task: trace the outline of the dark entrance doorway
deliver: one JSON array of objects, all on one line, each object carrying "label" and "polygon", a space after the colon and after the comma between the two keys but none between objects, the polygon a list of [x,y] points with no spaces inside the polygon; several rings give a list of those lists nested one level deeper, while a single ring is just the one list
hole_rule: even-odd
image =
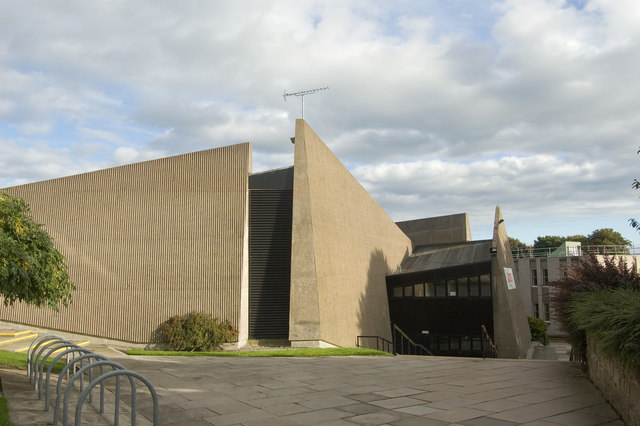
[{"label": "dark entrance doorway", "polygon": [[491,263],[487,263],[460,265],[455,267],[434,269],[410,273],[387,276],[387,285],[391,321],[398,326],[415,342],[421,344],[435,355],[452,356],[482,356],[481,325],[485,325],[489,334],[493,337],[493,309],[491,289]]}]

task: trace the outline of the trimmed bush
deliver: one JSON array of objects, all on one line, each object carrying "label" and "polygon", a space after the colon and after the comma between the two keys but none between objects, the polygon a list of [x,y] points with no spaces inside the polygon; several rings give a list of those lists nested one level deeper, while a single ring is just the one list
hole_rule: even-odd
[{"label": "trimmed bush", "polygon": [[192,312],[181,316],[180,315],[172,317],[160,325],[159,332],[162,340],[168,344],[170,350],[179,351],[204,351],[208,352],[220,349],[220,345],[224,343],[236,341],[238,336],[237,330],[226,320],[221,322],[209,314],[202,312]]},{"label": "trimmed bush", "polygon": [[544,345],[548,344],[547,334],[546,333],[547,329],[547,325],[541,318],[528,317],[529,326],[533,342],[534,341],[538,341]]},{"label": "trimmed bush", "polygon": [[569,319],[573,327],[588,335],[592,341],[605,353],[621,359],[626,366],[633,368],[640,367],[640,291],[626,288],[590,292],[575,295],[569,306]]}]

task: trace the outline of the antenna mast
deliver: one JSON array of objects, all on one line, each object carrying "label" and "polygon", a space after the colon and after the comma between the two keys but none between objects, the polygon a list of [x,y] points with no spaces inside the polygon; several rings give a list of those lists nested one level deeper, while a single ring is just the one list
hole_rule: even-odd
[{"label": "antenna mast", "polygon": [[301,97],[302,105],[302,118],[304,118],[304,96],[310,94],[312,94],[316,92],[329,89],[329,87],[323,87],[321,88],[301,91],[297,92],[289,93],[285,90],[283,96],[284,99],[286,103],[286,100],[287,96],[292,96]]}]

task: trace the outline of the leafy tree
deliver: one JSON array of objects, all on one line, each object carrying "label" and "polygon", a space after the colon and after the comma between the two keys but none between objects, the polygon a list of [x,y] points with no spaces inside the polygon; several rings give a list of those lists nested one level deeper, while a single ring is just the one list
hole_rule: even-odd
[{"label": "leafy tree", "polygon": [[556,248],[566,241],[566,237],[556,236],[539,236],[534,242],[533,246],[537,249],[548,248]]},{"label": "leafy tree", "polygon": [[508,237],[509,242],[512,250],[523,249],[528,249],[531,247],[525,243],[521,242],[519,239]]},{"label": "leafy tree", "polygon": [[586,337],[584,329],[580,328],[571,320],[572,310],[572,304],[578,295],[583,293],[604,290],[610,291],[615,289],[624,288],[640,292],[640,276],[636,271],[636,264],[629,265],[623,257],[605,257],[601,263],[595,255],[591,255],[583,259],[577,257],[577,263],[565,271],[565,275],[559,280],[548,283],[555,288],[551,294],[551,303],[557,313],[561,326],[568,334],[568,341],[572,345],[577,356],[584,361],[586,357]]},{"label": "leafy tree", "polygon": [[24,201],[4,193],[0,193],[0,297],[4,297],[4,306],[13,305],[17,300],[39,307],[45,305],[57,311],[60,303],[66,307],[71,301],[71,292],[75,287],[69,280],[63,257],[54,246],[52,240],[42,226],[34,221],[30,216],[30,209]]},{"label": "leafy tree", "polygon": [[[639,231],[640,233],[640,222],[633,218],[630,218],[629,220],[631,227]],[[633,180],[632,187],[634,189],[640,189],[640,182],[636,179]],[[640,154],[640,150],[638,150],[636,154]]]},{"label": "leafy tree", "polygon": [[581,235],[572,235],[574,236],[570,236],[566,237],[566,241],[576,242],[580,242],[582,246],[590,245],[589,239],[587,236]]},{"label": "leafy tree", "polygon": [[627,240],[619,233],[610,228],[605,228],[594,230],[588,237],[589,245],[618,245],[627,246],[631,245],[631,241]]},{"label": "leafy tree", "polygon": [[543,248],[557,248],[567,241],[580,242],[582,246],[597,245],[618,245],[627,246],[631,245],[631,241],[627,240],[619,233],[610,228],[601,228],[593,231],[589,236],[580,235],[566,236],[568,237],[558,236],[539,236],[534,242],[534,248],[540,249]]}]

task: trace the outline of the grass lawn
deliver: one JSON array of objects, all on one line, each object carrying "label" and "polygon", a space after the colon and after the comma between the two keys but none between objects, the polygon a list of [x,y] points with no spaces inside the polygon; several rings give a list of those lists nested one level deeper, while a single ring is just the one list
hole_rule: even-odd
[{"label": "grass lawn", "polygon": [[[0,368],[27,370],[27,354],[18,353],[2,350],[0,350]],[[8,409],[6,400],[0,393],[0,426],[10,426]],[[60,372],[66,363],[60,360],[56,364],[53,370],[55,372]]]},{"label": "grass lawn", "polygon": [[0,395],[0,426],[8,426],[12,423],[9,422],[9,417],[7,403],[5,398]]},{"label": "grass lawn", "polygon": [[[26,355],[8,351],[0,350],[0,368],[9,368],[26,370],[27,363],[27,359]],[[6,400],[0,393],[0,426],[10,426],[8,409]]]},{"label": "grass lawn", "polygon": [[27,368],[27,355],[19,353],[2,350],[0,350],[0,368],[8,368],[26,370]]},{"label": "grass lawn", "polygon": [[[0,368],[18,369],[23,370],[27,370],[27,355],[25,354],[13,352],[2,350],[0,350]],[[66,363],[62,360],[59,360],[53,370],[55,372],[60,372]],[[48,362],[46,365],[48,366]]]},{"label": "grass lawn", "polygon": [[211,356],[234,357],[315,357],[338,356],[393,356],[386,352],[363,348],[298,348],[296,349],[270,350],[238,351],[197,352],[167,351],[161,351],[141,350],[137,349],[125,351],[127,355],[158,356]]}]

